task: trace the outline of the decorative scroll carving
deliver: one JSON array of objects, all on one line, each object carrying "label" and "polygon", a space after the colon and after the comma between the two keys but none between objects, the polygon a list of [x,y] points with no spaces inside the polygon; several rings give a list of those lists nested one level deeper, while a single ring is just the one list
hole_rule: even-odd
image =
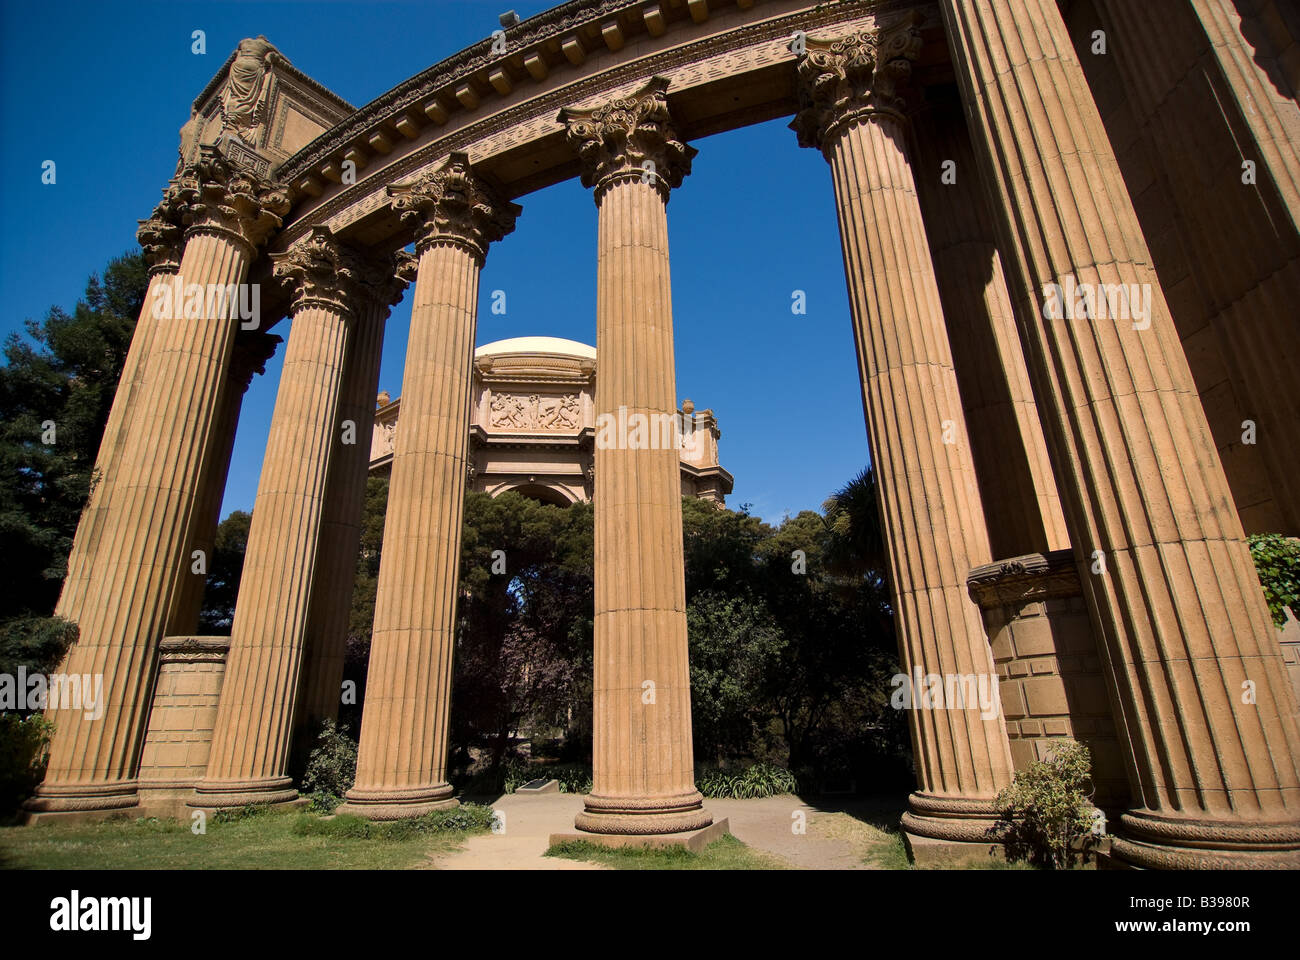
[{"label": "decorative scroll carving", "polygon": [[159,272],[175,272],[178,267],[183,248],[183,232],[179,224],[166,219],[166,211],[156,207],[154,213],[148,220],[138,220],[137,239],[143,249],[145,258],[150,265],[150,273]]},{"label": "decorative scroll carving", "polygon": [[910,11],[889,26],[832,40],[805,38],[806,51],[797,62],[800,108],[790,126],[797,134],[800,146],[824,149],[833,142],[840,131],[855,122],[878,115],[902,121],[905,102],[897,93],[899,82],[907,79],[922,46],[922,39],[918,26],[924,17],[916,11]]},{"label": "decorative scroll carving", "polygon": [[240,331],[236,337],[229,375],[231,382],[239,384],[242,391],[246,391],[254,375],[262,375],[265,371],[265,365],[282,341],[280,336],[258,331],[252,332]]},{"label": "decorative scroll carving", "polygon": [[1080,596],[1081,590],[1075,560],[1070,550],[1059,550],[1041,554],[1031,554],[997,561],[973,568],[967,575],[968,594],[983,609],[1062,597]]},{"label": "decorative scroll carving", "polygon": [[641,89],[627,96],[616,98],[594,109],[561,108],[558,120],[567,126],[567,137],[583,164],[582,183],[588,187],[595,187],[597,204],[611,184],[620,180],[640,180],[654,185],[666,203],[670,189],[677,188],[690,172],[692,159],[698,151],[680,141],[671,125],[666,96],[669,80],[656,75]]},{"label": "decorative scroll carving", "polygon": [[516,219],[522,211],[519,206],[507,200],[496,190],[472,172],[467,154],[455,151],[444,164],[410,184],[389,186],[387,192],[403,225],[415,231],[417,236],[417,251],[426,245],[441,240],[456,242],[470,249],[481,263],[486,256],[488,246],[513,231]]},{"label": "decorative scroll carving", "polygon": [[206,145],[200,148],[199,160],[184,168],[165,191],[163,201],[155,211],[155,219],[187,228],[187,234],[197,231],[217,232],[255,250],[280,226],[291,205],[292,196],[286,187],[228,161],[214,146]]},{"label": "decorative scroll carving", "polygon": [[532,431],[558,431],[578,429],[581,423],[581,407],[576,396],[571,394],[564,397],[531,395],[526,398],[506,393],[493,394],[490,406],[489,426],[497,428]]},{"label": "decorative scroll carving", "polygon": [[288,281],[293,287],[293,309],[312,302],[347,314],[358,315],[374,304],[390,306],[399,301],[406,284],[413,275],[414,256],[401,250],[391,257],[364,257],[336,239],[329,227],[318,224],[309,235],[282,253],[271,254],[274,276]]}]

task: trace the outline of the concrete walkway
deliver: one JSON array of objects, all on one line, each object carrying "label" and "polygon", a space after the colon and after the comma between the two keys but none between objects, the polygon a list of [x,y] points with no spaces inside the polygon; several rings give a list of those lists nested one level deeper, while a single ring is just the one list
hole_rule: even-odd
[{"label": "concrete walkway", "polygon": [[[834,804],[808,804],[796,796],[784,795],[756,800],[709,799],[704,803],[716,818],[728,817],[732,834],[751,848],[773,855],[795,869],[873,869],[869,854],[889,837],[877,824],[896,823],[902,802],[852,800]],[[493,808],[504,815],[505,832],[470,837],[461,850],[438,858],[430,865],[435,869],[467,870],[486,869],[548,869],[553,870],[604,869],[600,865],[544,856],[551,833],[571,831],[575,815],[582,810],[582,795],[569,794],[513,795],[490,801]]]}]

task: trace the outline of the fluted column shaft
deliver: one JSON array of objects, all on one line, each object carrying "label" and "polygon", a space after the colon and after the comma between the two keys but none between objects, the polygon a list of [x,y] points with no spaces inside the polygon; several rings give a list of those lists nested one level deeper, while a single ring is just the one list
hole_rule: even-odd
[{"label": "fluted column shaft", "polygon": [[339,423],[352,422],[355,426],[354,444],[338,444],[331,464],[317,553],[316,578],[308,619],[297,736],[308,746],[321,720],[337,718],[361,533],[385,323],[390,308],[384,304],[372,304],[353,330],[345,362],[339,411]]},{"label": "fluted column shaft", "polygon": [[[915,116],[916,180],[970,437],[993,557],[998,558],[1069,548],[1069,539],[1003,273],[973,153],[957,103],[949,109],[935,108]],[[952,179],[944,180],[944,162],[951,162]]]},{"label": "fluted column shaft", "polygon": [[[946,841],[987,841],[996,819],[993,798],[1012,781],[1012,760],[997,692],[996,672],[979,610],[965,590],[968,571],[990,559],[990,546],[934,270],[906,145],[905,104],[896,91],[921,46],[916,14],[908,14],[885,28],[835,39],[809,38],[798,62],[800,109],[791,125],[803,146],[820,148],[830,163],[863,393],[868,437],[888,555],[896,632],[912,701],[908,714],[919,784],[902,822],[909,836]],[[951,693],[936,702],[922,700],[927,676],[937,676]]]},{"label": "fluted column shaft", "polygon": [[[990,550],[942,311],[900,123],[880,116],[848,127],[829,150],[863,392],[871,459],[876,475],[889,559],[895,616],[904,670],[908,675],[975,676],[996,685],[996,676],[978,608],[967,594],[965,582],[969,569],[990,559]],[[992,814],[992,798],[1010,783],[1012,765],[1001,711],[986,716],[975,703],[909,711],[920,790],[911,800],[903,826],[922,835],[955,840],[980,840]]]},{"label": "fluted column shaft", "polygon": [[[254,372],[261,367],[280,338],[256,335],[252,342],[242,342],[237,335],[228,380],[222,394],[219,412],[211,441],[214,446],[206,461],[207,471],[201,481],[201,488],[188,541],[190,558],[199,550],[205,558],[205,569],[210,571],[220,516],[243,399]],[[207,574],[196,572],[192,561],[181,581],[168,619],[167,636],[189,636],[197,633]]]},{"label": "fluted column shaft", "polygon": [[137,320],[102,436],[93,474],[96,479],[80,518],[67,565],[67,571],[55,614],[75,622],[80,622],[91,561],[100,544],[105,520],[105,506],[111,499],[110,492],[118,476],[118,466],[126,443],[132,416],[142,392],[146,367],[160,319],[155,309],[161,289],[173,283],[179,266],[177,252],[174,259],[151,266],[143,306]]},{"label": "fluted column shaft", "polygon": [[286,772],[290,739],[326,484],[337,431],[336,416],[351,313],[334,301],[302,296],[295,307],[251,525],[231,635],[231,641],[206,776],[196,787],[193,805],[228,806],[288,800],[296,796]]},{"label": "fluted column shaft", "polygon": [[[157,643],[162,637],[178,578],[189,570],[187,534],[218,412],[237,322],[229,311],[212,309],[206,299],[197,319],[172,311],[154,321],[138,401],[132,397],[124,444],[103,504],[102,530],[94,546],[78,618],[81,632],[65,663],[65,672],[103,677],[103,716],[94,720],[79,709],[50,711],[56,727],[45,781],[28,805],[33,811],[90,810],[132,806],[136,801],[134,775],[147,720]],[[184,284],[238,285],[245,279],[251,251],[246,243],[224,230],[202,227],[190,231],[178,272]]]},{"label": "fluted column shaft", "polygon": [[694,781],[675,370],[666,206],[670,193],[689,172],[694,150],[676,139],[666,102],[667,79],[656,78],[632,95],[591,110],[564,109],[560,115],[570,142],[584,162],[583,184],[594,187],[599,213],[597,283],[597,354],[601,362],[595,397],[597,435],[594,454],[594,598],[593,789],[575,822],[578,829],[598,834],[663,834],[704,828],[713,822]]},{"label": "fluted column shaft", "polygon": [[455,801],[445,773],[461,535],[467,466],[470,386],[480,266],[474,251],[455,241],[433,241],[420,250],[402,389],[402,414],[397,428],[378,585],[355,787],[347,793],[348,809],[379,819],[416,815]]},{"label": "fluted column shaft", "polygon": [[[1058,9],[1052,0],[943,0],[941,7],[986,181],[994,192],[999,241],[1087,599],[1101,637],[1128,748],[1135,809],[1124,815],[1115,853],[1143,866],[1271,866],[1300,863],[1300,808],[1295,711],[1272,626],[1201,405],[1115,159]],[[1134,285],[1150,298],[1149,327],[1124,320],[1090,318],[1083,310],[1044,320],[1049,285],[1066,285],[1066,281]]]},{"label": "fluted column shaft", "polygon": [[403,223],[417,232],[418,263],[403,382],[402,413],[396,433],[355,782],[340,810],[382,820],[412,817],[456,803],[446,779],[449,715],[464,499],[467,478],[469,413],[479,276],[490,243],[512,231],[519,210],[473,173],[466,155],[457,153],[411,185],[388,188]]},{"label": "fluted column shaft", "polygon": [[[657,832],[661,816],[676,830],[674,811],[686,808],[689,827],[702,826],[701,795],[695,790],[687,651],[679,455],[675,444],[655,443],[651,449],[630,449],[614,428],[607,444],[598,433],[594,459],[594,592],[593,789],[578,828],[611,833],[610,826],[639,827],[625,832]],[[666,210],[659,191],[635,178],[609,185],[600,202],[598,253],[597,352],[601,364],[595,399],[598,427],[643,416],[648,424],[671,424],[677,411]]]}]

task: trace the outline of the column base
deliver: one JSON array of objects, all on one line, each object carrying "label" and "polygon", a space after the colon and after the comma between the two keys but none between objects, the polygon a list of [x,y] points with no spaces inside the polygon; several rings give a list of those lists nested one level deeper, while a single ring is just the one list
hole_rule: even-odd
[{"label": "column base", "polygon": [[702,807],[703,797],[697,790],[685,794],[663,797],[611,797],[594,794],[589,795],[584,799],[585,809],[575,819],[575,828],[583,833],[614,836],[671,834],[702,830],[714,823],[711,814]]},{"label": "column base", "polygon": [[1238,869],[1300,869],[1300,821],[1233,821],[1166,817],[1143,809],[1124,813],[1120,820],[1120,828],[1112,840],[1111,854],[1118,862],[1140,869],[1211,870]]},{"label": "column base", "polygon": [[992,798],[945,797],[915,792],[908,797],[908,809],[900,819],[903,830],[918,837],[951,842],[986,844],[1002,844],[1004,827],[999,825],[999,815]]},{"label": "column base", "polygon": [[433,786],[400,790],[351,788],[345,795],[345,802],[335,809],[334,813],[353,815],[376,821],[388,821],[417,818],[433,811],[459,806],[459,801],[454,795],[454,790],[449,784],[444,783]]},{"label": "column base", "polygon": [[903,830],[902,835],[908,854],[915,866],[924,869],[940,869],[992,867],[1006,861],[1005,849],[1002,843],[944,840],[924,836]]},{"label": "column base", "polygon": [[652,848],[681,847],[693,853],[699,854],[710,844],[729,833],[729,820],[724,818],[699,829],[670,833],[648,834],[620,834],[596,833],[580,830],[569,833],[551,834],[548,842],[551,847],[561,843],[578,841],[609,848]]},{"label": "column base", "polygon": [[193,796],[185,805],[192,809],[216,809],[240,807],[250,805],[272,805],[293,804],[299,801],[298,793],[289,776],[243,780],[202,780],[195,786]]},{"label": "column base", "polygon": [[102,820],[117,816],[139,816],[139,798],[136,779],[124,780],[41,784],[34,795],[23,803],[24,823],[29,824],[52,821],[71,822],[86,822]]}]

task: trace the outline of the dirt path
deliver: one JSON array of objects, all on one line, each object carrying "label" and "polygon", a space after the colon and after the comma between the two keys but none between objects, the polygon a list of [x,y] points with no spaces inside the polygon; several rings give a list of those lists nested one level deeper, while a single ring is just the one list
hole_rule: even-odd
[{"label": "dirt path", "polygon": [[[732,834],[752,848],[775,856],[797,869],[876,869],[869,859],[890,837],[875,824],[896,821],[897,811],[893,804],[868,801],[848,801],[842,804],[808,804],[791,794],[756,800],[706,800],[706,805],[716,818],[728,817]],[[430,865],[435,869],[465,870],[488,869],[524,869],[557,870],[604,869],[600,865],[544,856],[551,833],[571,831],[574,817],[582,808],[582,796],[570,794],[506,795],[492,802],[492,807],[504,814],[505,832],[471,837],[459,852],[437,857]],[[791,828],[803,825],[802,833]]]}]

